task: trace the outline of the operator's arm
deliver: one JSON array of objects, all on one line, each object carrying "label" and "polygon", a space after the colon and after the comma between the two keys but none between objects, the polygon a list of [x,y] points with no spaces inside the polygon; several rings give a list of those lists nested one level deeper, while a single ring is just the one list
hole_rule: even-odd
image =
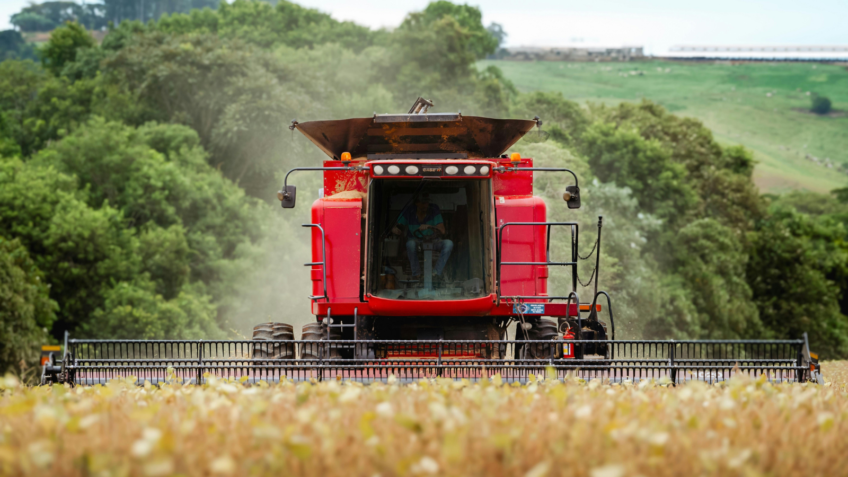
[{"label": "operator's arm", "polygon": [[408,225],[408,222],[404,214],[402,212],[401,214],[397,221],[395,226],[393,226],[392,231],[395,235],[401,235],[401,231],[399,227],[397,225]]},{"label": "operator's arm", "polygon": [[434,223],[436,224],[432,227],[439,231],[442,235],[445,235],[446,231],[446,230],[442,216],[439,212],[434,218]]}]

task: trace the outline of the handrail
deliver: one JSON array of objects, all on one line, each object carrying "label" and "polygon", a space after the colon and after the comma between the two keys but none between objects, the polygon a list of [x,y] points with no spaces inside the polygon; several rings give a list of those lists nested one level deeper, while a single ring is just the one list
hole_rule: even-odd
[{"label": "handrail", "polygon": [[611,307],[611,300],[610,296],[607,292],[602,290],[596,293],[591,306],[590,309],[592,313],[597,313],[595,306],[596,306],[598,296],[602,295],[606,296],[608,304],[607,307],[609,313],[611,328],[611,339],[615,341],[615,328],[612,308]]},{"label": "handrail", "polygon": [[572,170],[563,168],[550,168],[528,167],[520,167],[514,166],[511,168],[504,166],[494,167],[495,171],[503,173],[504,172],[531,172],[535,171],[542,172],[566,172],[570,173],[573,177],[575,182],[575,187],[579,187],[578,180],[576,174]]},{"label": "handrail", "polygon": [[320,230],[322,237],[322,262],[309,262],[303,265],[306,266],[321,266],[323,274],[323,278],[322,282],[323,286],[323,296],[311,295],[310,294],[309,299],[314,301],[321,298],[325,299],[326,302],[329,302],[327,287],[326,263],[327,259],[326,252],[326,242],[324,229],[322,228],[320,224],[302,224],[302,227],[315,227]]},{"label": "handrail", "polygon": [[301,171],[346,171],[350,172],[362,170],[359,166],[345,166],[343,167],[298,167],[290,169],[286,174],[284,178],[284,182],[282,191],[285,196],[287,193],[287,183],[288,177],[292,172]]},{"label": "handrail", "polygon": [[[563,300],[568,299],[572,295],[564,296],[503,296],[501,292],[502,286],[501,265],[541,265],[572,266],[572,293],[576,290],[577,262],[576,254],[579,238],[579,224],[576,222],[509,222],[499,226],[497,233],[497,260],[496,265],[497,277],[497,296],[498,302],[502,299],[512,299],[516,300],[529,299],[537,299],[542,298],[551,301],[558,299]],[[503,236],[503,231],[509,226],[546,226],[547,242],[546,240],[545,262],[502,262]],[[572,233],[572,261],[568,262],[550,262],[550,236],[551,226],[570,226]]]}]

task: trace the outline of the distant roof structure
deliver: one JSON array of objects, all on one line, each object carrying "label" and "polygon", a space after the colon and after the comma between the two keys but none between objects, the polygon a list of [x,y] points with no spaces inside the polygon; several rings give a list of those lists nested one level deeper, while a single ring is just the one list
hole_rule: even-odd
[{"label": "distant roof structure", "polygon": [[595,50],[618,49],[643,48],[643,45],[633,44],[614,44],[574,43],[566,43],[568,44],[556,45],[527,45],[506,47],[507,50],[524,51],[545,51],[555,49],[578,49]]},{"label": "distant roof structure", "polygon": [[848,61],[848,45],[763,45],[759,46],[745,45],[678,45],[670,48],[669,52],[665,57],[672,59],[711,59],[763,61]]},{"label": "distant roof structure", "polygon": [[590,44],[581,43],[577,44],[569,44],[562,46],[528,46],[506,47],[495,57],[499,59],[525,61],[628,61],[632,59],[641,59],[644,55],[644,47],[637,45],[620,45],[612,46],[597,44]]}]

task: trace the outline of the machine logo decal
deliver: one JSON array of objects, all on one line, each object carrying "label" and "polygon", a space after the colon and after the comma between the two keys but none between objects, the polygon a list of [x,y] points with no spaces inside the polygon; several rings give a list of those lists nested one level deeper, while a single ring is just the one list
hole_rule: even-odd
[{"label": "machine logo decal", "polygon": [[513,312],[517,313],[521,312],[523,314],[536,314],[543,315],[545,312],[545,304],[515,304],[513,307]]},{"label": "machine logo decal", "polygon": [[434,165],[432,166],[428,165],[422,167],[422,176],[442,176],[442,166],[438,165],[438,166]]}]

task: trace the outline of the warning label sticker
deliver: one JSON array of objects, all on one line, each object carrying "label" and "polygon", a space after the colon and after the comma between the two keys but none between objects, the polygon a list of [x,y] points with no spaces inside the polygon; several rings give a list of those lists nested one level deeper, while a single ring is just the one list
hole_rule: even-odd
[{"label": "warning label sticker", "polygon": [[514,305],[513,310],[514,313],[531,314],[536,315],[534,314],[543,315],[545,312],[545,304],[528,304],[518,304]]}]

